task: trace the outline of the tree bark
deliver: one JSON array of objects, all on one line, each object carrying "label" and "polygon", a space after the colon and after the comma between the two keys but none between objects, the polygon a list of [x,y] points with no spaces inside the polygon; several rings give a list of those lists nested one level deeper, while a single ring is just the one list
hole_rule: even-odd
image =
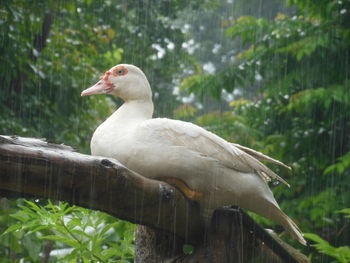
[{"label": "tree bark", "polygon": [[[45,13],[41,30],[42,31],[35,35],[33,45],[36,50],[39,54],[46,45],[46,41],[49,35],[53,21],[53,14],[50,10],[49,12]],[[34,55],[32,58],[34,62],[36,61],[36,57]]]},{"label": "tree bark", "polygon": [[[37,54],[33,53],[33,49],[29,50],[29,57],[33,64],[37,61],[37,57],[40,52],[45,48],[47,44],[46,41],[49,35],[52,26],[53,20],[53,13],[50,11],[45,13],[41,29],[37,34],[35,34],[33,42],[33,48]],[[21,71],[18,70],[17,74],[17,78],[12,81],[10,85],[17,92],[15,93],[20,93],[22,90],[28,77],[26,72],[29,71],[28,72],[32,71],[32,70],[29,64],[27,63]]]},{"label": "tree bark", "polygon": [[285,262],[294,263],[300,262],[305,263],[310,262],[307,258],[292,247],[286,248],[287,244],[278,242],[262,228],[247,214],[238,207],[216,209],[214,213],[210,227],[205,230],[204,238],[203,242],[194,245],[194,252],[190,255],[186,255],[180,250],[185,243],[180,239],[164,231],[160,231],[143,226],[138,226],[136,233],[136,252],[135,263],[157,262],[176,263],[251,263],[255,262],[264,263],[281,263]]},{"label": "tree bark", "polygon": [[[0,196],[11,197],[37,197],[66,201],[72,204],[103,211],[118,218],[142,225],[137,228],[136,248],[136,262],[253,262],[254,259],[267,257],[266,261],[258,262],[298,262],[277,242],[240,209],[220,209],[215,212],[210,227],[206,229],[199,215],[199,208],[197,203],[186,199],[176,188],[163,182],[146,178],[128,169],[113,159],[86,155],[75,152],[70,146],[53,144],[39,139],[10,136],[0,136]],[[195,249],[193,254],[185,255],[182,251],[183,244],[192,244]]]},{"label": "tree bark", "polygon": [[190,202],[175,188],[163,182],[149,179],[141,176],[125,167],[117,161],[111,158],[95,157],[74,152],[72,148],[68,146],[48,143],[40,139],[0,136],[0,196],[20,197],[33,196],[65,201],[81,206],[103,211],[124,220],[172,232],[191,243],[197,243],[201,238],[203,224],[199,216],[199,208],[197,204]]}]

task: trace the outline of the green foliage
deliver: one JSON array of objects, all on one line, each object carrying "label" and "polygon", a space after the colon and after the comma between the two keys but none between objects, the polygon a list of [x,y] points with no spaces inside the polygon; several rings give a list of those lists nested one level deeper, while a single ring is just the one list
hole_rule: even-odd
[{"label": "green foliage", "polygon": [[[187,54],[181,47],[184,37],[180,29],[170,25],[178,12],[187,6],[197,6],[201,1],[191,1],[191,4],[180,1],[150,1],[146,2],[130,1],[118,3],[82,0],[74,1],[48,1],[4,0],[0,8],[0,44],[0,87],[0,133],[39,137],[45,137],[53,141],[69,144],[87,152],[89,139],[97,124],[107,117],[114,108],[114,103],[106,96],[97,96],[81,99],[80,92],[96,81],[102,72],[121,62],[134,64],[143,68],[148,76],[154,89],[157,113],[170,114],[173,109],[168,101],[174,101],[170,84],[173,76],[181,71],[180,62]],[[157,48],[163,48],[165,53],[161,57],[157,56]],[[176,53],[177,59],[172,59]],[[170,41],[173,45],[168,48]]]},{"label": "green foliage", "polygon": [[174,117],[178,119],[182,119],[185,120],[190,119],[194,117],[197,111],[197,109],[191,105],[189,104],[182,104],[184,105],[180,105],[174,112]]},{"label": "green foliage", "polygon": [[[257,19],[251,16],[241,16],[235,21],[236,20],[231,21],[231,23],[235,23],[240,26],[233,26],[229,28],[228,29],[226,33],[231,37],[234,38],[238,37],[242,38],[243,44],[248,44],[246,43],[251,42],[255,43],[256,42],[260,32],[264,32],[269,26],[270,25],[267,19],[259,18]],[[259,32],[257,32],[257,27],[259,30]]]},{"label": "green foliage", "polygon": [[[311,245],[314,247],[320,252],[329,256],[336,259],[338,261],[331,261],[334,262],[346,263],[350,262],[350,247],[348,246],[335,247],[331,245],[327,241],[323,239],[319,236],[315,234],[311,233],[305,233],[304,235],[307,239],[312,240],[315,244]],[[339,212],[347,214],[347,217],[350,217],[350,209],[348,208],[340,211]]]},{"label": "green foliage", "polygon": [[187,255],[188,255],[192,254],[194,249],[193,246],[188,245],[184,245],[183,248],[183,253]]},{"label": "green foliage", "polygon": [[55,204],[50,201],[45,205],[40,205],[35,202],[23,200],[23,204],[18,205],[20,209],[9,216],[17,223],[11,224],[9,228],[0,236],[0,245],[8,244],[10,249],[15,253],[15,260],[18,261],[22,258],[34,262],[40,262],[39,253],[44,250],[45,244],[52,246],[50,252],[56,254],[55,260],[59,262],[75,262],[79,260],[83,262],[132,262],[134,254],[133,235],[134,227],[127,223],[115,219],[103,213],[69,205],[61,202]]},{"label": "green foliage", "polygon": [[345,208],[347,209],[343,209],[338,212],[343,213],[347,215],[344,217],[349,218],[350,218],[350,208]]},{"label": "green foliage", "polygon": [[234,115],[232,112],[210,112],[210,113],[200,116],[195,119],[195,122],[199,125],[215,133],[220,136],[225,138],[230,141],[235,142],[243,142],[246,144],[254,145],[259,134],[257,130],[251,128],[243,117],[235,113]]},{"label": "green foliage", "polygon": [[305,197],[299,200],[298,209],[303,212],[308,214],[308,223],[305,219],[305,225],[309,228],[320,229],[326,225],[331,226],[338,223],[341,224],[341,219],[338,215],[334,213],[334,207],[341,207],[344,205],[343,203],[337,194],[337,190],[331,188],[315,194],[309,197]]},{"label": "green foliage", "polygon": [[304,233],[305,237],[317,243],[313,245],[318,251],[325,254],[337,259],[337,261],[332,261],[334,262],[347,263],[350,261],[350,249],[348,246],[334,247],[332,246],[326,241],[317,235],[316,234],[308,233]]},{"label": "green foliage", "polygon": [[296,93],[291,96],[290,101],[286,108],[290,111],[294,110],[299,113],[311,111],[315,108],[320,108],[329,109],[331,106],[331,104],[336,102],[348,105],[350,104],[350,95],[344,92],[344,86],[331,86],[327,88],[322,88],[306,89]]},{"label": "green foliage", "polygon": [[345,171],[350,165],[350,152],[349,152],[344,155],[338,158],[338,162],[329,166],[324,170],[324,174],[333,174],[331,173],[343,174]]},{"label": "green foliage", "polygon": [[[248,15],[232,19],[226,25],[226,36],[232,39],[232,45],[238,42],[243,46],[234,53],[234,59],[216,74],[207,74],[200,71],[182,81],[182,90],[201,95],[209,93],[216,97],[220,97],[224,90],[229,93],[235,91],[230,113],[211,113],[198,118],[200,124],[204,125],[228,139],[259,150],[292,166],[294,174],[289,177],[286,170],[276,167],[272,167],[293,186],[289,189],[282,185],[273,185],[273,191],[283,210],[295,220],[304,232],[314,232],[336,245],[349,244],[350,231],[345,218],[333,212],[348,206],[350,199],[349,189],[350,181],[349,159],[350,143],[350,108],[349,83],[350,69],[349,65],[350,27],[350,1],[318,1],[296,0],[287,2],[294,5],[290,14],[279,14],[273,19]],[[225,115],[225,118],[207,118],[213,114],[217,116]],[[314,255],[315,262],[320,261],[320,255]],[[250,94],[249,100],[245,99],[244,94]],[[222,123],[216,126],[215,121]]]},{"label": "green foliage", "polygon": [[[196,76],[196,87],[184,81],[183,88],[193,92],[204,91],[209,88],[220,90],[224,89],[230,92],[233,87],[246,86],[256,82],[256,76],[261,75],[265,88],[271,90],[281,90],[287,93],[293,93],[311,87],[341,85],[344,91],[346,85],[343,81],[346,76],[347,60],[339,58],[340,54],[347,54],[347,48],[349,44],[349,21],[343,10],[349,10],[348,2],[331,1],[332,5],[316,6],[324,12],[328,12],[327,19],[304,14],[305,10],[300,8],[300,15],[291,16],[280,14],[273,20],[248,16],[241,17],[232,21],[226,32],[232,39],[241,39],[246,48],[235,54],[236,62],[213,76],[205,74]],[[320,63],[320,61],[327,61],[327,63]]]},{"label": "green foliage", "polygon": [[[0,133],[42,137],[80,147],[87,151],[88,134],[93,131],[94,125],[90,124],[100,121],[107,112],[111,112],[111,104],[106,97],[92,98],[83,101],[79,95],[82,89],[91,83],[93,77],[98,71],[95,67],[108,67],[119,62],[104,54],[102,50],[109,50],[110,39],[107,33],[112,28],[91,24],[81,27],[81,22],[88,18],[76,12],[77,6],[65,3],[61,6],[54,1],[36,1],[34,6],[33,2],[19,1],[5,1],[1,8],[1,31],[7,33],[1,35],[2,39],[0,70],[1,74],[0,105],[1,124]],[[37,44],[37,39],[47,33],[47,38],[44,43]],[[58,16],[63,14],[67,17],[59,23]],[[95,55],[102,51],[102,56]],[[121,49],[115,51],[121,54]],[[90,15],[90,19],[97,18]],[[82,0],[81,5],[86,4]],[[49,20],[53,20],[52,25]]]},{"label": "green foliage", "polygon": [[[241,72],[236,72],[241,69],[231,69],[230,71],[226,70],[219,72],[214,76],[210,74],[202,74],[192,75],[183,79],[181,85],[180,90],[187,90],[188,92],[200,95],[202,100],[205,94],[208,94],[217,100],[221,97],[222,93],[221,87],[227,87],[224,89],[231,93],[236,85],[244,85],[245,79],[250,77],[248,75]],[[232,75],[236,75],[234,79],[232,79]]]}]

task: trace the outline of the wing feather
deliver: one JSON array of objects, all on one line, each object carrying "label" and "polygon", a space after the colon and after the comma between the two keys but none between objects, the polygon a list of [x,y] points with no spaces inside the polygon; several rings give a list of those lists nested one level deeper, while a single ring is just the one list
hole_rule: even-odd
[{"label": "wing feather", "polygon": [[241,145],[232,143],[232,145],[236,147],[257,159],[260,161],[266,161],[275,164],[279,165],[289,170],[291,170],[293,169],[289,166],[288,166],[280,161],[266,155],[262,153],[249,148]]}]

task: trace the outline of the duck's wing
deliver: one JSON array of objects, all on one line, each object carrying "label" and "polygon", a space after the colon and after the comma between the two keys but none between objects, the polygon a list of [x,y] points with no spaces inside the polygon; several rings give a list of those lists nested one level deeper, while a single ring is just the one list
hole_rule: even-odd
[{"label": "duck's wing", "polygon": [[261,177],[264,181],[268,182],[273,178],[289,186],[289,184],[257,159],[233,144],[228,142],[216,135],[192,123],[162,118],[152,119],[142,122],[138,128],[144,136],[144,140],[154,140],[155,143],[161,143],[182,146],[189,150],[198,152],[202,155],[208,156],[217,160],[225,166],[240,172],[247,173],[254,173]]}]

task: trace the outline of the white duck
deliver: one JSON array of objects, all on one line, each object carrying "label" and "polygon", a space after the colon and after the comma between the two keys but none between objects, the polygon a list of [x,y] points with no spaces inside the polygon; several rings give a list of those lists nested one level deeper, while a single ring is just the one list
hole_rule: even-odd
[{"label": "white duck", "polygon": [[138,67],[127,64],[120,64],[109,69],[98,83],[82,92],[81,96],[96,94],[111,94],[119,97],[124,100],[124,104],[96,129],[91,141],[91,153],[95,155],[115,158],[129,168],[147,177],[166,181],[177,185],[187,197],[200,203],[202,216],[207,220],[211,219],[212,212],[217,208],[228,205],[236,205],[266,217],[284,226],[292,236],[302,244],[306,244],[301,232],[295,223],[285,214],[281,211],[272,193],[267,184],[271,177],[288,185],[285,181],[258,160],[264,160],[285,166],[280,162],[253,150],[239,145],[230,143],[216,135],[202,128],[191,123],[163,118],[152,119],[153,111],[152,93],[149,82],[144,74]]}]

